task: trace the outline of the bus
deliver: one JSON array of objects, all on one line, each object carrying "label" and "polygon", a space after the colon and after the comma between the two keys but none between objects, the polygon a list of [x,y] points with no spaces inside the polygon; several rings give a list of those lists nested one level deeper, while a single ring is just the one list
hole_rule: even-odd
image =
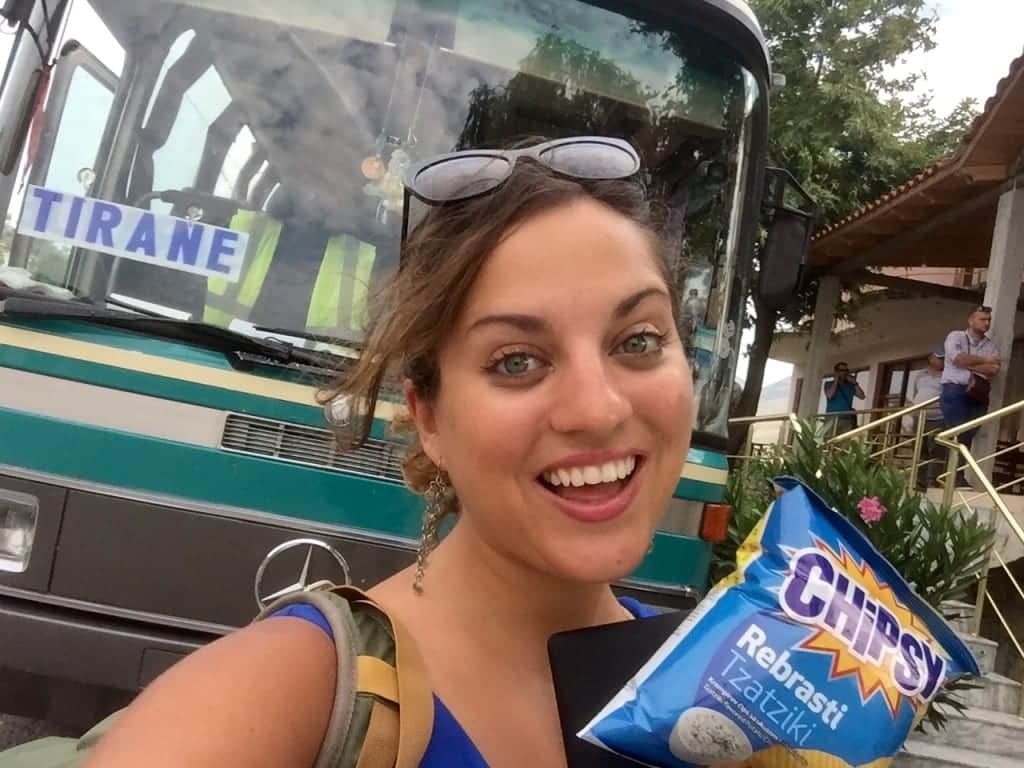
[{"label": "bus", "polygon": [[502,146],[528,137],[611,136],[628,139],[643,156],[643,180],[661,208],[682,304],[680,315],[698,397],[692,447],[649,554],[619,590],[668,609],[692,605],[707,587],[712,545],[728,526],[726,436],[756,241],[767,222],[761,289],[790,294],[809,238],[808,212],[782,202],[785,179],[766,165],[768,98],[773,81],[764,36],[748,6],[736,0],[14,0],[1,7],[12,42],[0,93],[0,205],[6,214],[0,249],[0,711],[85,726],[114,710],[189,651],[248,622],[273,597],[326,580],[367,587],[414,561],[423,503],[401,483],[401,447],[388,428],[402,412],[398,391],[383,391],[367,444],[340,452],[330,429],[350,415],[348,402],[317,397],[359,355],[374,291],[397,270],[402,228],[423,213],[403,195],[402,172],[412,161],[455,149]]}]

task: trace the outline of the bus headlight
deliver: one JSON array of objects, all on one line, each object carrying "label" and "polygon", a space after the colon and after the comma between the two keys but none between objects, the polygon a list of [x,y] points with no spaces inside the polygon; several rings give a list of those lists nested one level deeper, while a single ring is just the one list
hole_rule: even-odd
[{"label": "bus headlight", "polygon": [[0,572],[23,573],[28,569],[39,513],[39,503],[37,497],[0,489]]}]

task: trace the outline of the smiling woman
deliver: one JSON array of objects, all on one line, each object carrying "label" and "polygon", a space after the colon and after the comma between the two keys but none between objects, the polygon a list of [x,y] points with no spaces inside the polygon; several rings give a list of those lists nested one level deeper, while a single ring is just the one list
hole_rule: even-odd
[{"label": "smiling woman", "polygon": [[[520,161],[511,177],[491,195],[435,208],[405,244],[402,268],[382,301],[361,360],[327,399],[348,394],[359,404],[340,440],[355,445],[367,436],[381,384],[390,376],[402,379],[415,423],[404,473],[411,487],[422,494],[440,481],[459,490],[440,494],[426,525],[428,542],[433,541],[442,518],[470,507],[468,527],[500,551],[511,539],[530,549],[529,559],[578,569],[592,563],[587,578],[608,581],[625,575],[638,564],[679,478],[692,422],[690,378],[677,330],[675,288],[641,187],[622,180],[585,181],[561,175],[539,163]],[[616,521],[640,494],[645,522],[636,541],[606,539],[609,557],[598,556],[594,531],[570,525],[571,521],[600,521],[609,529],[637,532],[636,519]],[[618,462],[631,465],[628,477],[618,478]],[[571,535],[552,537],[552,526]],[[578,535],[580,547],[566,546]]]},{"label": "smiling woman", "polygon": [[[349,562],[361,589],[395,576],[393,605],[411,625],[439,621],[449,639],[469,627],[481,642],[465,652],[543,647],[543,642],[484,636],[496,627],[542,635],[534,621],[553,604],[567,608],[542,617],[544,625],[588,624],[627,616],[606,586],[664,608],[688,607],[707,587],[712,542],[724,535],[727,419],[764,189],[769,69],[764,38],[745,3],[719,0],[457,0],[72,0],[47,95],[7,91],[17,116],[38,104],[17,180],[26,190],[6,212],[12,225],[0,234],[0,435],[0,488],[42,497],[31,557],[16,546],[23,573],[0,573],[0,593],[19,608],[6,614],[26,639],[0,658],[0,712],[10,698],[4,674],[38,669],[32,700],[50,700],[74,683],[133,695],[175,657],[253,618],[252,580],[268,551],[292,537],[321,536]],[[318,717],[282,693],[313,668],[294,668],[262,681],[278,692],[255,719],[314,728]],[[508,673],[532,684],[528,691],[493,682],[524,697],[525,723],[551,689],[540,657],[509,657]],[[154,723],[195,715],[204,734],[213,699],[189,686]],[[69,635],[82,625],[98,653],[53,656],[43,636],[58,624]],[[289,763],[256,741],[217,764]],[[439,675],[457,691],[475,691],[481,658]],[[524,731],[507,755],[548,765],[558,761],[521,752],[559,739]],[[92,725],[115,706],[91,712],[64,695],[52,707]],[[456,695],[450,703],[471,733],[495,731],[464,713],[488,711]],[[345,369],[341,398],[317,404],[316,391]],[[337,450],[328,421],[353,419],[346,450]],[[33,0],[22,4],[56,19],[69,2]],[[440,664],[451,654],[426,632],[423,651]],[[316,633],[288,654],[317,662]],[[409,442],[392,432],[395,412],[410,414]],[[478,593],[434,612],[435,600],[457,590]],[[238,681],[215,667],[216,692],[238,691]],[[415,594],[423,494],[430,504]],[[121,651],[125,616],[137,627],[129,654]],[[193,765],[169,744],[164,760]],[[485,173],[465,188],[467,164]],[[328,577],[314,555],[309,573]],[[516,601],[543,594],[542,607]]]},{"label": "smiling woman", "polygon": [[[372,312],[366,349],[326,399],[347,396],[353,406],[340,440],[352,447],[367,438],[382,383],[400,384],[408,407],[406,477],[409,486],[429,497],[419,561],[372,588],[368,594],[389,615],[397,636],[414,637],[434,699],[433,725],[420,766],[565,765],[565,757],[546,644],[556,632],[629,620],[653,611],[614,595],[611,584],[633,572],[644,558],[678,481],[689,448],[694,400],[692,380],[677,326],[675,290],[641,185],[609,170],[604,155],[615,148],[598,143],[573,171],[558,172],[541,159],[521,159],[485,194],[433,206],[404,243],[402,265]],[[192,655],[151,687],[100,744],[94,766],[129,765],[141,744],[167,744],[171,754],[185,755],[170,743],[176,729],[194,727],[186,701],[201,689],[227,691],[216,709],[205,717],[210,739],[192,739],[189,756],[216,764],[220,755],[258,754],[270,764],[301,765],[324,732],[331,709],[330,691],[313,683],[345,675],[314,626],[337,639],[324,613],[271,607],[270,618]],[[274,650],[303,660],[302,683],[288,684],[275,695],[276,706],[302,698],[302,727],[294,723],[287,743],[271,732],[240,746],[229,723],[208,723],[232,716],[231,685],[257,670],[224,663],[230,645],[235,658],[251,661]],[[458,519],[439,544],[440,520],[453,513]],[[449,156],[452,175],[463,156]]]},{"label": "smiling woman", "polygon": [[[424,542],[418,564],[378,585],[371,594],[410,627],[422,649],[434,689],[483,757],[556,766],[563,760],[544,651],[547,637],[559,630],[622,620],[631,616],[609,587],[640,565],[675,487],[689,446],[693,406],[691,377],[677,327],[675,291],[641,186],[632,181],[584,179],[588,167],[610,168],[597,149],[590,163],[561,174],[539,162],[520,160],[511,175],[490,194],[433,208],[405,245],[402,267],[383,301],[359,363],[331,395],[345,394],[361,405],[343,438],[355,443],[366,434],[380,382],[390,375],[401,379],[411,418],[406,476],[412,488],[428,494]],[[456,513],[454,529],[437,545],[440,519]],[[515,738],[494,727],[494,722],[518,722]],[[502,671],[494,671],[493,658],[503,658]],[[459,157],[448,172],[458,176]]]},{"label": "smiling woman", "polygon": [[[658,267],[658,256],[644,225],[595,199],[581,197],[540,212],[515,227],[492,253],[466,299],[463,317],[451,337],[442,341],[440,359],[442,387],[416,421],[428,455],[445,463],[454,485],[471,480],[470,496],[463,494],[466,517],[476,516],[479,508],[495,518],[487,528],[495,541],[515,541],[531,550],[519,554],[560,575],[594,581],[619,579],[639,564],[674,486],[685,456],[691,407],[688,371],[675,328],[668,286]],[[528,332],[500,323],[463,335],[460,331],[496,307],[537,319],[537,329]],[[542,478],[553,472],[567,472],[569,485],[547,486]],[[458,375],[484,359],[488,376]],[[475,419],[460,418],[463,403],[476,402]],[[508,529],[518,518],[520,530],[508,538]],[[529,363],[509,372],[506,361]],[[605,523],[600,531],[580,523]],[[485,458],[485,473],[472,466]],[[626,477],[619,480],[619,461]]]}]

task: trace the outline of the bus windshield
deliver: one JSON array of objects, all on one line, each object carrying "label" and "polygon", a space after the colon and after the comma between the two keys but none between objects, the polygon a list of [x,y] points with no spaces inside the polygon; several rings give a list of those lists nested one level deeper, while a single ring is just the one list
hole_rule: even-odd
[{"label": "bus windshield", "polygon": [[600,134],[628,139],[642,154],[644,180],[660,204],[681,295],[680,319],[699,395],[696,429],[724,436],[736,365],[743,307],[741,229],[756,212],[748,203],[763,97],[756,80],[725,45],[682,24],[665,28],[579,0],[291,0],[277,3],[218,0],[77,0],[64,37],[97,55],[117,46],[121,53],[65,79],[59,121],[52,115],[25,168],[24,208],[11,208],[17,232],[0,256],[36,283],[66,289],[69,294],[239,330],[274,329],[357,348],[364,336],[373,292],[397,269],[404,200],[400,175],[411,162],[453,149],[505,145],[528,138]]}]

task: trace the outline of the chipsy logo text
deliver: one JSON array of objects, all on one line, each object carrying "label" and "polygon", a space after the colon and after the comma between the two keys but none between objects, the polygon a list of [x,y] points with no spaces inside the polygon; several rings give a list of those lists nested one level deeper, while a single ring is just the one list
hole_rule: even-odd
[{"label": "chipsy logo text", "polygon": [[818,547],[798,550],[791,555],[789,572],[782,586],[780,603],[786,615],[799,622],[817,629],[800,647],[804,649],[830,654],[832,658],[831,679],[856,675],[864,703],[880,692],[895,718],[902,698],[932,700],[946,678],[946,662],[935,650],[926,633],[916,624],[914,616],[897,598],[889,586],[879,581],[867,563],[856,564],[845,550],[838,555],[820,542]]}]

